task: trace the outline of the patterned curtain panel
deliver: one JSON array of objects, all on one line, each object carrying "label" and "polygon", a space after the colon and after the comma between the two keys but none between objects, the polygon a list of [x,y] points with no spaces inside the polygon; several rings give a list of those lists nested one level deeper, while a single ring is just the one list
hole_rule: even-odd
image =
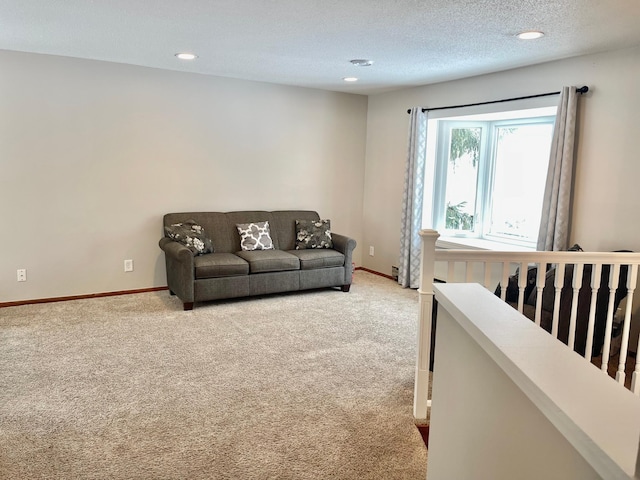
[{"label": "patterned curtain panel", "polygon": [[557,111],[544,196],[540,228],[537,245],[537,251],[553,251],[566,250],[568,245],[570,212],[572,188],[575,130],[578,94],[575,87],[563,87]]},{"label": "patterned curtain panel", "polygon": [[421,242],[419,234],[422,224],[422,218],[424,183],[428,112],[422,112],[421,106],[411,109],[408,152],[405,175],[405,182],[402,208],[400,258],[398,273],[398,283],[404,287],[418,288],[420,279]]}]

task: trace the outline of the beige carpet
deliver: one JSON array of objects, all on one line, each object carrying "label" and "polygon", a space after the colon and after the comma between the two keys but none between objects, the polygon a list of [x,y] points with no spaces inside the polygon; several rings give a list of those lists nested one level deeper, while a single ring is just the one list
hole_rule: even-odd
[{"label": "beige carpet", "polygon": [[0,309],[0,479],[424,479],[426,474],[426,450],[412,417],[412,397],[418,305],[416,291],[402,289],[391,281],[358,270],[350,293],[326,290],[197,305],[193,312],[183,312],[179,301],[166,291]]}]

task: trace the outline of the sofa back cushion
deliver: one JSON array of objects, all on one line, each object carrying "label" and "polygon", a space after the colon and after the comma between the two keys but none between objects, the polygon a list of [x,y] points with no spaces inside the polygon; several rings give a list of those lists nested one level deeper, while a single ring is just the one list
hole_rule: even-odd
[{"label": "sofa back cushion", "polygon": [[296,231],[295,224],[296,220],[307,220],[318,221],[320,218],[317,212],[304,210],[287,210],[283,211],[271,211],[274,224],[271,229],[272,235],[277,237],[279,246],[278,248],[282,250],[295,250],[296,246]]},{"label": "sofa back cushion", "polygon": [[195,212],[171,213],[164,215],[164,226],[183,222],[191,219],[203,227],[207,235],[212,241],[216,253],[233,253],[241,251],[240,238],[236,225],[266,221],[269,222],[272,241],[275,249],[284,250],[295,250],[295,240],[296,236],[295,225],[295,220],[320,220],[318,212],[305,210],[284,210],[282,211],[238,211],[225,213],[221,212]]}]

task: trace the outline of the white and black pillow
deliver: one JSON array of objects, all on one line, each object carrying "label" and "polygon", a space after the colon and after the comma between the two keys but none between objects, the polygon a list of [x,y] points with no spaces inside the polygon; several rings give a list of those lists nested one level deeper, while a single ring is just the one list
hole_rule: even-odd
[{"label": "white and black pillow", "polygon": [[206,235],[204,228],[198,224],[193,220],[188,220],[184,222],[170,225],[164,227],[165,236],[184,245],[191,250],[194,255],[198,255],[215,252],[211,241]]},{"label": "white and black pillow", "polygon": [[327,219],[323,220],[296,220],[296,249],[328,248],[332,248],[333,245],[330,228],[330,220]]},{"label": "white and black pillow", "polygon": [[270,229],[268,221],[243,224],[237,224],[236,226],[241,239],[241,247],[243,251],[264,250],[269,250],[274,249],[274,247],[270,233]]}]

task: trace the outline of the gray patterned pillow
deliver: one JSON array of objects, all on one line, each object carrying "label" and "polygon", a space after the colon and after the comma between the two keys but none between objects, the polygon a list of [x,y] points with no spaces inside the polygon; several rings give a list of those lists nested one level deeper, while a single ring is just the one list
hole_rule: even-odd
[{"label": "gray patterned pillow", "polygon": [[330,228],[330,220],[320,220],[316,221],[312,220],[296,220],[296,249],[327,248],[332,248],[333,245]]},{"label": "gray patterned pillow", "polygon": [[241,238],[241,247],[243,251],[264,250],[275,249],[270,234],[270,229],[268,220],[263,222],[259,222],[236,225]]},{"label": "gray patterned pillow", "polygon": [[198,224],[193,220],[188,220],[182,223],[179,223],[164,227],[165,236],[184,245],[191,250],[194,255],[199,255],[213,252],[214,250],[211,240],[206,236],[204,228]]}]

